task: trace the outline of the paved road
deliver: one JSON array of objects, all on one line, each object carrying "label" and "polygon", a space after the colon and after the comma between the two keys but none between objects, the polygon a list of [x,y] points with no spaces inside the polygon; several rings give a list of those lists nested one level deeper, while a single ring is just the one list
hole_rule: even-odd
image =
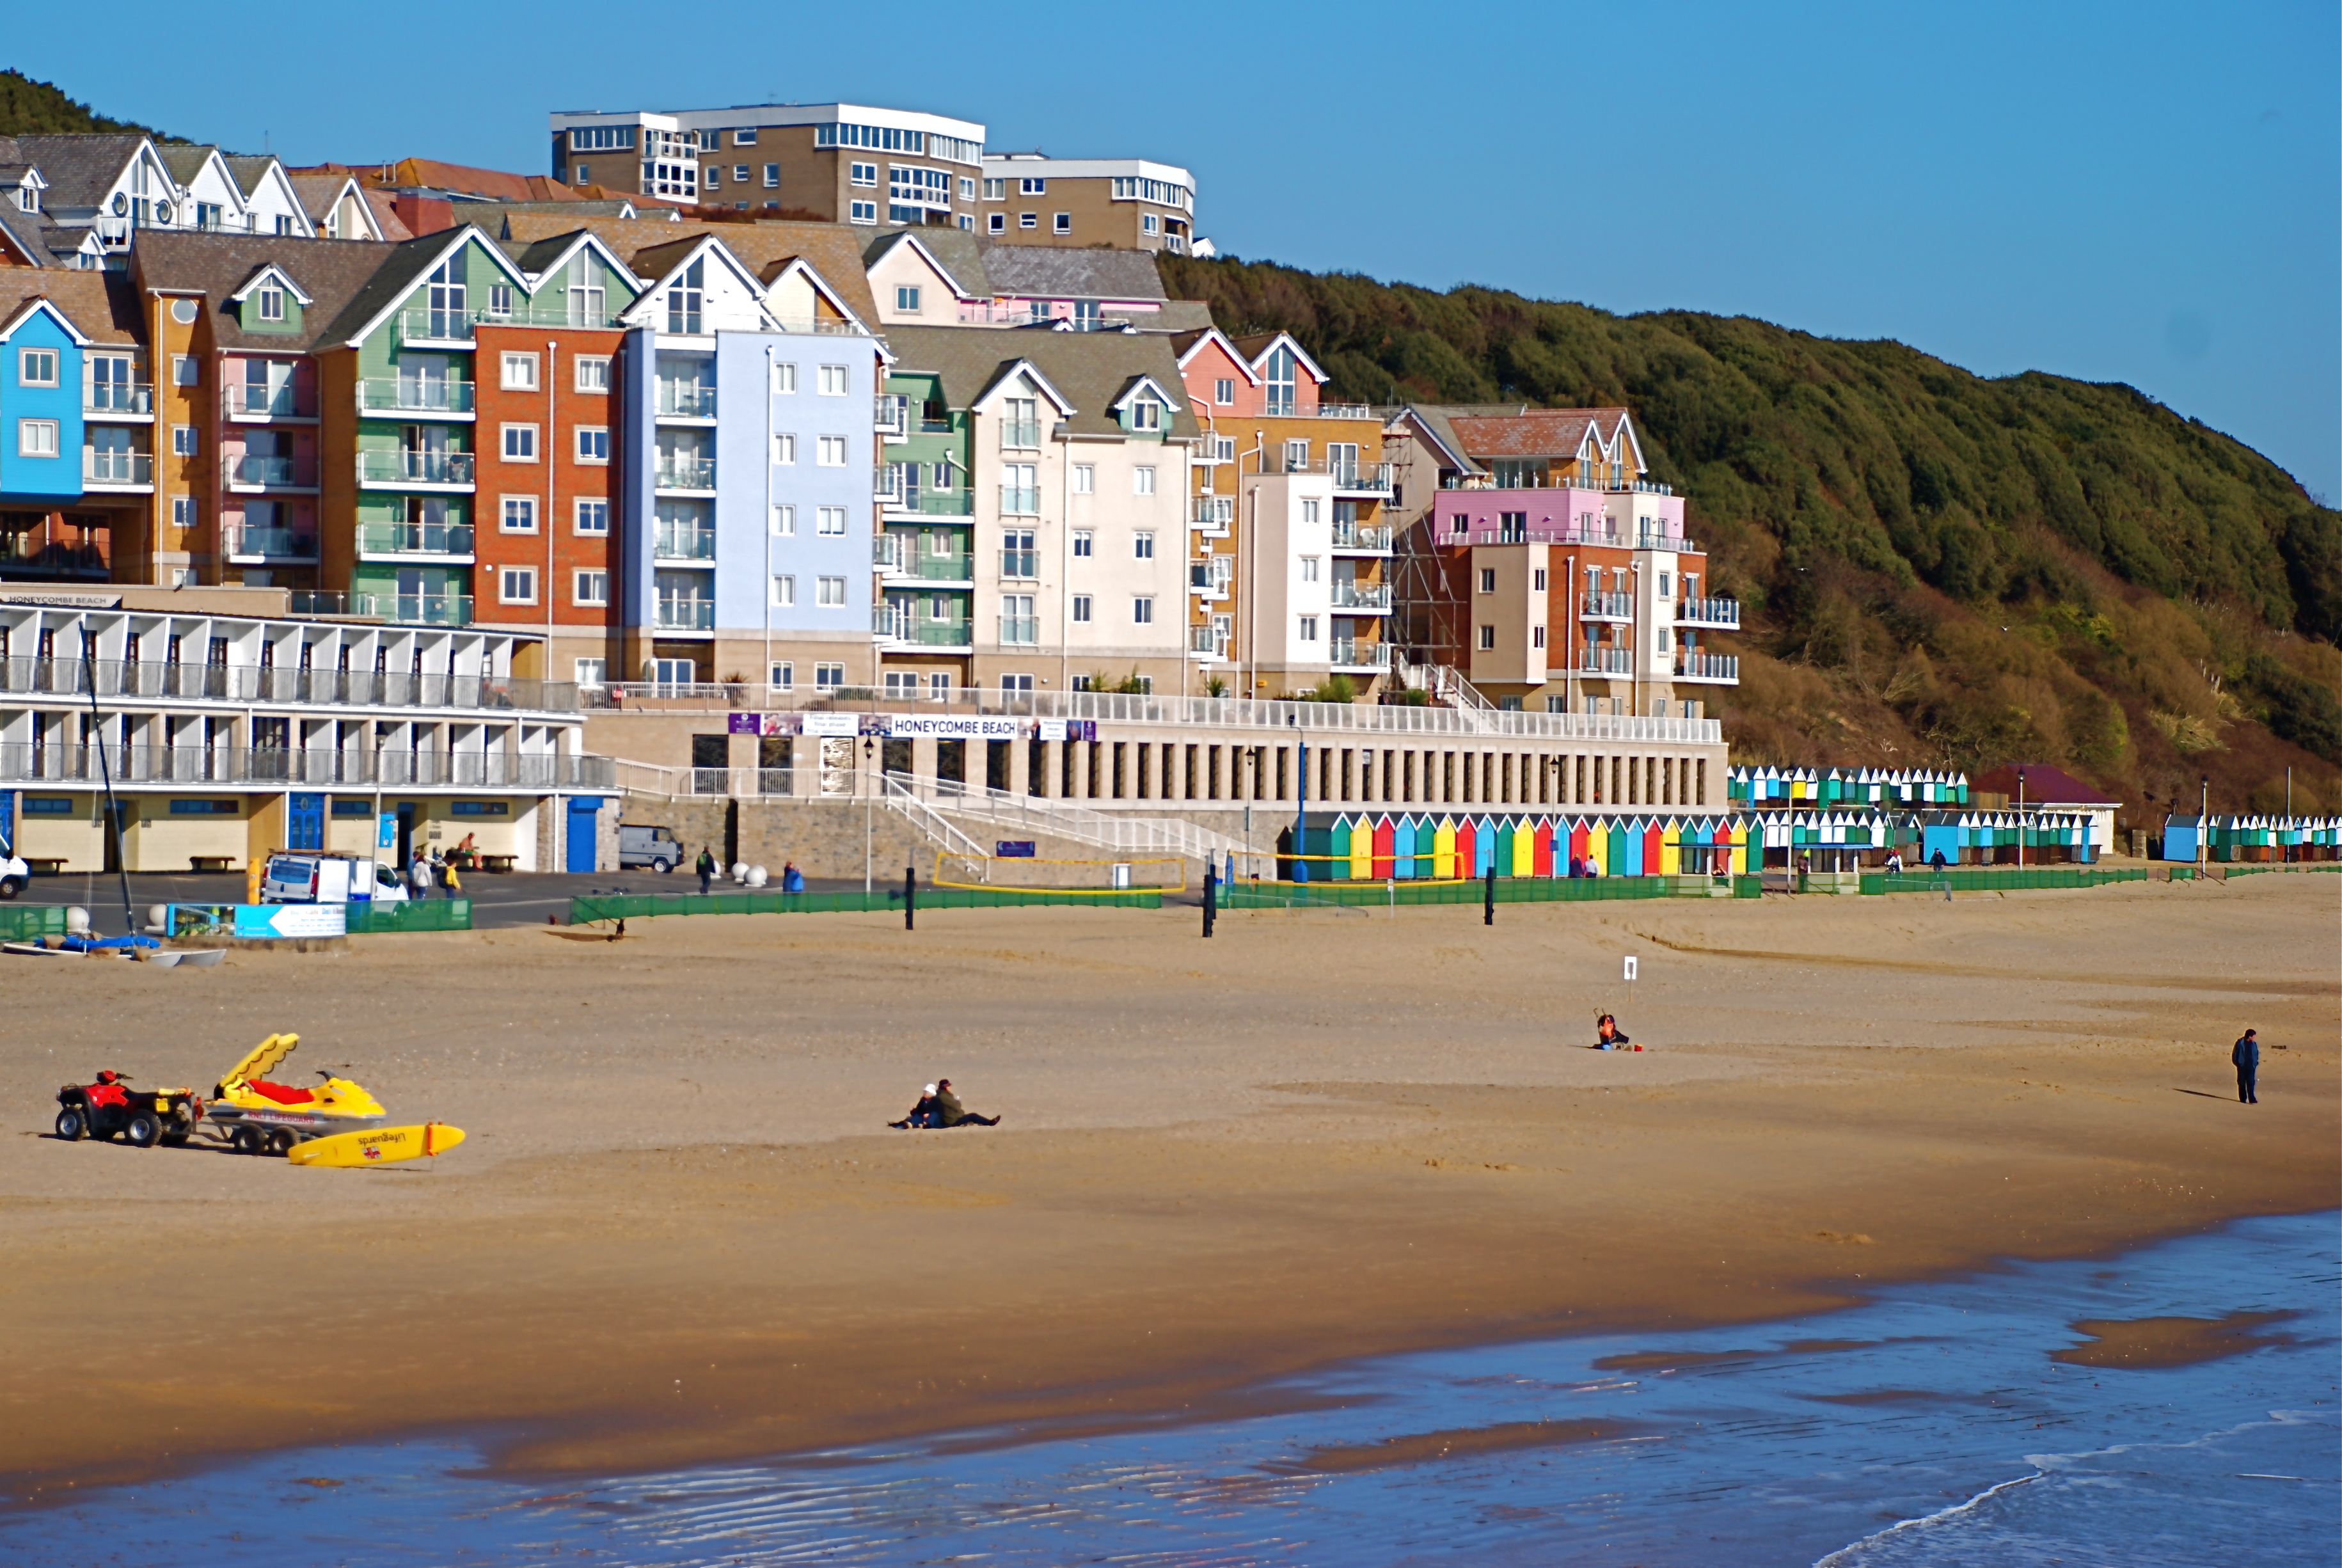
[{"label": "paved road", "polygon": [[[464,878],[465,891],[472,900],[475,929],[543,924],[549,914],[566,919],[570,898],[591,894],[678,894],[697,892],[697,880],[685,870],[664,875],[647,871],[634,870],[585,874],[469,874]],[[124,927],[120,878],[115,874],[74,874],[35,878],[16,901],[21,904],[79,905],[89,910],[100,934],[118,934]],[[133,874],[129,878],[131,904],[142,926],[151,905],[166,903],[241,903],[247,894],[244,874]],[[861,883],[808,879],[812,891],[859,890]],[[720,882],[718,891],[747,891]]]}]

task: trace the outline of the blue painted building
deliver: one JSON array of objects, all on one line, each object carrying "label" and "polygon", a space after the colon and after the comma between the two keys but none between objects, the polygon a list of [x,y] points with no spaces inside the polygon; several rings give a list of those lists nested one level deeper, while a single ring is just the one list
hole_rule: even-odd
[{"label": "blue painted building", "polygon": [[25,301],[0,325],[0,505],[49,509],[79,501],[84,490],[84,352],[90,341],[51,301],[38,296]]}]

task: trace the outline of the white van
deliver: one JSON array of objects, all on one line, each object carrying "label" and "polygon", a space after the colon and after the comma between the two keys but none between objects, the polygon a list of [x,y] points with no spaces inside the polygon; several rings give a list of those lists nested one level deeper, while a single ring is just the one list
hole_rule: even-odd
[{"label": "white van", "polygon": [[268,858],[261,887],[261,903],[271,904],[379,902],[389,903],[407,902],[411,896],[403,880],[394,869],[370,860],[350,855],[307,853],[278,853]]}]

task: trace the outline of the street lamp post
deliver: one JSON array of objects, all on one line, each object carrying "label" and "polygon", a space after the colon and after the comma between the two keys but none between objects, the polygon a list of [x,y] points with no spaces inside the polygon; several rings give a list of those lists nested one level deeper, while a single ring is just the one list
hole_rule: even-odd
[{"label": "street lamp post", "polygon": [[2197,864],[2199,871],[2207,867],[2208,861],[2208,774],[2200,775],[2200,796],[2198,824],[2198,852]]},{"label": "street lamp post", "polygon": [[[865,887],[866,898],[873,892],[873,860],[875,792],[879,783],[874,774],[866,785],[866,868]],[[866,735],[863,742],[866,758],[866,774],[875,766],[876,741]]]},{"label": "street lamp post", "polygon": [[2028,824],[2026,797],[2026,772],[2019,766],[2017,776],[2019,786],[2019,812],[2020,817],[2017,865],[2020,872],[2024,869],[2026,841]]},{"label": "street lamp post", "polygon": [[1294,843],[1294,881],[1306,883],[1308,879],[1306,861],[1300,857],[1306,854],[1306,733],[1299,728],[1297,714],[1288,714],[1288,724],[1295,733],[1297,750],[1296,762],[1296,815]]}]

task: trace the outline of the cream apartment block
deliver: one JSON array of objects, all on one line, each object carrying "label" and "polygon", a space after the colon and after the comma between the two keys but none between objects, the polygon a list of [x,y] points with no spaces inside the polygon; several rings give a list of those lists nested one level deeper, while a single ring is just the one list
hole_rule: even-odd
[{"label": "cream apartment block", "polygon": [[987,238],[997,243],[1076,247],[1100,246],[1185,254],[1194,249],[1195,180],[1187,169],[1142,159],[1061,159],[1033,153],[987,154],[983,162],[982,230]]},{"label": "cream apartment block", "polygon": [[680,201],[826,222],[875,225],[885,224],[975,228],[986,126],[941,115],[856,104],[747,105],[658,112],[569,112],[552,115],[552,171],[557,179]]}]

